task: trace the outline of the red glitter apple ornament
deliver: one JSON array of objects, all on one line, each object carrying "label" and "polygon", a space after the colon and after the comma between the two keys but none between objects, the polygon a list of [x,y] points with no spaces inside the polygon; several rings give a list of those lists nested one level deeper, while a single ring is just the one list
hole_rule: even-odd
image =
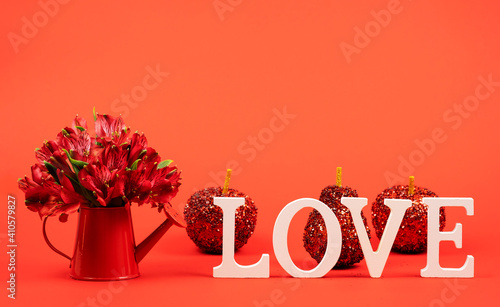
[{"label": "red glitter apple ornament", "polygon": [[[342,247],[340,256],[334,268],[341,268],[350,266],[361,261],[364,257],[350,211],[348,208],[341,204],[341,197],[358,197],[357,191],[347,186],[342,187],[341,182],[341,168],[337,167],[337,184],[328,186],[323,189],[319,200],[326,204],[335,214],[341,226],[342,238]],[[327,233],[324,221],[320,213],[316,209],[310,214],[304,230],[303,240],[306,251],[319,263],[322,259],[326,251]],[[361,213],[369,238],[370,233],[365,216]]]},{"label": "red glitter apple ornament", "polygon": [[[393,251],[410,254],[424,252],[427,248],[427,216],[428,206],[422,202],[422,197],[438,197],[435,193],[426,188],[419,187],[414,185],[414,177],[410,175],[409,185],[397,185],[386,189],[378,195],[372,206],[372,221],[377,237],[380,239],[384,231],[390,211],[389,207],[384,205],[384,199],[410,199],[413,205],[407,209],[392,248]],[[440,231],[444,230],[446,218],[445,215],[445,210],[442,206],[440,209]]]},{"label": "red glitter apple ornament", "polygon": [[235,223],[235,251],[245,245],[253,233],[256,225],[257,217],[257,208],[251,198],[247,195],[234,189],[228,187],[231,173],[231,169],[228,169],[224,187],[212,187],[197,191],[191,196],[186,205],[184,211],[185,218],[187,225],[186,230],[188,235],[195,244],[204,252],[211,254],[222,254],[223,217],[223,213],[222,209],[214,204],[214,197],[241,197],[245,198],[245,204],[241,206],[236,210]]}]

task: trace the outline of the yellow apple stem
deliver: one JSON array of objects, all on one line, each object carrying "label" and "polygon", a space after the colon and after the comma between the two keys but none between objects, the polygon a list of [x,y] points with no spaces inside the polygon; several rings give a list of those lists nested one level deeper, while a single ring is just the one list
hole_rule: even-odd
[{"label": "yellow apple stem", "polygon": [[342,167],[337,167],[336,181],[336,185],[339,187],[343,186],[342,185]]},{"label": "yellow apple stem", "polygon": [[232,171],[231,169],[227,169],[227,171],[226,176],[222,193],[224,195],[228,193],[229,185],[230,180]]},{"label": "yellow apple stem", "polygon": [[414,193],[414,176],[409,176],[409,188],[408,193],[409,195],[413,195]]}]

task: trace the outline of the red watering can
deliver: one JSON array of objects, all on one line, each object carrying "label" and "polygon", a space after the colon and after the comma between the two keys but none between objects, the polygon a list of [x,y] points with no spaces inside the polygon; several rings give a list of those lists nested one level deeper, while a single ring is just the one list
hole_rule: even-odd
[{"label": "red watering can", "polygon": [[168,204],[164,204],[168,216],[166,220],[142,242],[136,246],[134,236],[130,208],[128,203],[121,207],[92,208],[80,206],[77,233],[73,258],[60,251],[51,244],[46,233],[47,216],[43,222],[43,235],[46,242],[52,250],[70,260],[70,276],[75,279],[84,280],[117,280],[134,278],[139,276],[138,264],[173,224],[185,227],[185,223],[181,215]]}]

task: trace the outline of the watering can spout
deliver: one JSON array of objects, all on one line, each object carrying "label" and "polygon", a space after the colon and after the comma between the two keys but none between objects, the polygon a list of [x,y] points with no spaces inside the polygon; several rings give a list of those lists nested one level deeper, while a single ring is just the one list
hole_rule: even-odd
[{"label": "watering can spout", "polygon": [[167,218],[160,226],[156,229],[136,247],[135,256],[137,263],[139,263],[154,246],[167,231],[174,223],[172,219]]},{"label": "watering can spout", "polygon": [[182,214],[175,208],[169,203],[163,205],[164,210],[168,218],[145,239],[137,246],[135,250],[135,255],[136,261],[138,264],[153,247],[172,225],[174,225],[185,228],[187,226]]}]

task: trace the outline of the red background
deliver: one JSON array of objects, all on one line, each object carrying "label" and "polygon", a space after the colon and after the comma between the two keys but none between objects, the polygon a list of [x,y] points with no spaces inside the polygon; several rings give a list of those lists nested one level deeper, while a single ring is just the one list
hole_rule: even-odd
[{"label": "red background", "polygon": [[[487,97],[473,105],[480,77],[500,81],[499,3],[495,1],[402,1],[397,5],[390,1],[183,1],[71,1],[51,7],[53,16],[47,17],[38,1],[3,4],[0,10],[0,96],[2,117],[1,186],[5,205],[9,194],[17,199],[17,301],[8,300],[5,289],[1,299],[14,305],[87,306],[94,298],[99,306],[174,305],[230,305],[259,306],[320,304],[359,305],[398,304],[427,306],[470,305],[482,296],[484,305],[499,302],[498,235],[495,228],[500,213],[497,199],[500,144],[497,123],[500,112],[499,86],[478,92]],[[171,229],[140,265],[141,277],[123,284],[75,281],[68,277],[68,261],[52,252],[43,242],[39,217],[23,207],[24,196],[17,188],[16,179],[28,173],[35,160],[33,150],[46,139],[51,139],[78,114],[86,118],[92,127],[92,107],[101,113],[126,115],[126,124],[134,130],[144,131],[150,143],[165,158],[173,159],[183,171],[183,184],[174,204],[182,207],[193,191],[215,183],[210,173],[224,173],[229,164],[239,163],[230,185],[249,194],[260,208],[256,233],[235,257],[242,264],[255,263],[263,252],[271,255],[271,279],[212,279],[212,268],[220,263],[221,257],[201,254],[181,228]],[[448,210],[448,231],[458,222],[463,224],[463,249],[457,249],[451,244],[442,244],[441,264],[460,267],[468,254],[475,256],[475,278],[457,280],[419,278],[426,256],[391,254],[381,279],[370,279],[364,261],[351,269],[330,271],[323,279],[290,279],[274,258],[271,235],[277,214],[288,202],[303,197],[317,197],[324,186],[335,183],[335,166],[344,166],[344,183],[372,201],[380,191],[394,183],[386,179],[388,171],[399,176],[404,184],[409,173],[401,169],[401,159],[408,161],[417,185],[425,186],[442,196],[475,198],[475,216],[467,217],[464,210]],[[291,255],[299,267],[311,267],[310,258],[302,246],[302,231],[308,214],[306,209],[293,220],[289,236]],[[74,241],[76,215],[65,225],[52,220],[48,231],[55,245],[69,253]],[[134,209],[136,239],[142,240],[163,218],[152,209]],[[143,91],[140,87],[148,73],[147,66],[168,73],[154,89]],[[17,45],[10,40],[35,19],[37,32]],[[423,152],[416,144],[432,137],[437,128],[445,135]],[[283,109],[296,116],[278,128],[274,118]],[[379,12],[395,5],[385,26],[375,23]],[[0,212],[2,246],[6,246],[6,209]],[[1,280],[7,280],[7,253],[0,254]],[[121,94],[145,95],[129,106],[121,100]],[[347,59],[340,46],[343,42],[359,49]],[[373,37],[356,38],[357,28]],[[453,110],[465,104],[468,109],[460,114]],[[227,5],[218,12],[213,3]],[[249,143],[256,137],[259,145]]]}]

